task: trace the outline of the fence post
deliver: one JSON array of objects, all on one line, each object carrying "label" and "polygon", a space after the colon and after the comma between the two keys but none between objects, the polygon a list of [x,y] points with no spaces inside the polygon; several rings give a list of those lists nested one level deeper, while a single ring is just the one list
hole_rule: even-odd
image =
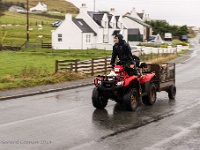
[{"label": "fence post", "polygon": [[159,55],[159,48],[156,50],[158,50],[157,57],[158,59]]},{"label": "fence post", "polygon": [[75,63],[75,71],[77,74],[78,70],[78,60],[76,58]]},{"label": "fence post", "polygon": [[92,57],[91,64],[91,76],[95,75],[94,74],[94,59]]},{"label": "fence post", "polygon": [[41,40],[41,48],[43,48],[43,40]]},{"label": "fence post", "polygon": [[55,63],[55,73],[59,72],[58,71],[58,60],[56,60]]},{"label": "fence post", "polygon": [[162,58],[164,55],[164,48],[162,51]]}]

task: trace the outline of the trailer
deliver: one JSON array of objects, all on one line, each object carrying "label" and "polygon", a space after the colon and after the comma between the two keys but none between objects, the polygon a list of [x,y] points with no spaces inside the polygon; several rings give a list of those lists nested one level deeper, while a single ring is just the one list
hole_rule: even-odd
[{"label": "trailer", "polygon": [[155,72],[155,77],[153,81],[156,87],[156,90],[157,92],[166,91],[168,94],[169,99],[175,99],[176,94],[176,90],[175,81],[176,83],[175,76],[175,71],[176,66],[175,63],[163,63],[159,64],[147,64],[147,67],[146,72],[143,73]]}]

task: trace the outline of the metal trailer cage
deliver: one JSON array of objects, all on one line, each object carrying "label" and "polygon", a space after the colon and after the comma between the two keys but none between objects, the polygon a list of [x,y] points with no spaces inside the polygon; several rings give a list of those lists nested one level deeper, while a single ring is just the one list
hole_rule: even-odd
[{"label": "metal trailer cage", "polygon": [[157,90],[158,92],[163,91],[168,91],[168,88],[172,85],[176,86],[175,85],[175,63],[162,63],[160,64],[147,64],[147,70],[143,72],[145,73],[146,72],[155,72],[156,76],[154,80],[155,85],[156,83]]}]

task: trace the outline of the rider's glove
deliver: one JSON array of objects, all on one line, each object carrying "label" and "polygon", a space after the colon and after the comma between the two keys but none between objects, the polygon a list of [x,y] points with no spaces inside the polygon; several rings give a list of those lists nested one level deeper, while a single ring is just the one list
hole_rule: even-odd
[{"label": "rider's glove", "polygon": [[113,64],[111,64],[112,68],[114,68],[116,66]]}]

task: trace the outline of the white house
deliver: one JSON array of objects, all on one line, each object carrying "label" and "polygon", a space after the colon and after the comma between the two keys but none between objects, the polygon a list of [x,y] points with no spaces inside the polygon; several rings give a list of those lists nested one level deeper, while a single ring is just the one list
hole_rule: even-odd
[{"label": "white house", "polygon": [[[76,18],[83,19],[97,34],[96,39],[95,48],[100,49],[112,49],[113,40],[111,29],[111,27],[109,23],[111,16],[105,13],[101,13],[97,12],[87,11],[87,8],[85,4],[82,4],[82,7],[80,7],[80,12],[77,16]],[[112,29],[113,30],[115,27],[112,28]]]},{"label": "white house", "polygon": [[30,12],[46,12],[47,10],[47,5],[43,3],[39,2],[36,6],[29,9]]},{"label": "white house", "polygon": [[10,7],[9,7],[8,11],[13,12],[18,12],[23,13],[27,12],[26,9],[23,8],[19,6],[13,5]]},{"label": "white house", "polygon": [[128,29],[128,41],[134,45],[136,44],[133,44],[137,41],[143,41],[148,39],[152,34],[152,29],[149,25],[144,22],[145,19],[149,19],[147,20],[151,19],[147,17],[145,18],[144,19],[145,14],[143,13],[140,14],[136,12],[135,8],[134,7],[130,13],[126,13],[123,17],[123,23]]},{"label": "white house", "polygon": [[[135,40],[131,36],[136,34],[140,36],[144,34],[144,27],[141,23],[135,22],[135,20],[131,18],[132,14],[129,16],[122,16],[116,15],[113,8],[110,13],[104,13],[88,11],[86,5],[83,3],[78,14],[75,19],[72,19],[71,15],[67,14],[65,20],[56,30],[52,32],[52,47],[55,49],[88,49],[92,48],[101,49],[106,49],[111,50],[114,43],[114,35],[120,33],[124,35],[124,40],[128,41]],[[140,16],[133,16],[141,22],[142,22]]]},{"label": "white house", "polygon": [[71,14],[66,14],[65,20],[64,21],[56,30],[52,32],[52,45],[53,49],[88,49],[95,48],[96,38],[96,34],[93,29],[90,28],[86,22],[82,19],[73,19]]}]

